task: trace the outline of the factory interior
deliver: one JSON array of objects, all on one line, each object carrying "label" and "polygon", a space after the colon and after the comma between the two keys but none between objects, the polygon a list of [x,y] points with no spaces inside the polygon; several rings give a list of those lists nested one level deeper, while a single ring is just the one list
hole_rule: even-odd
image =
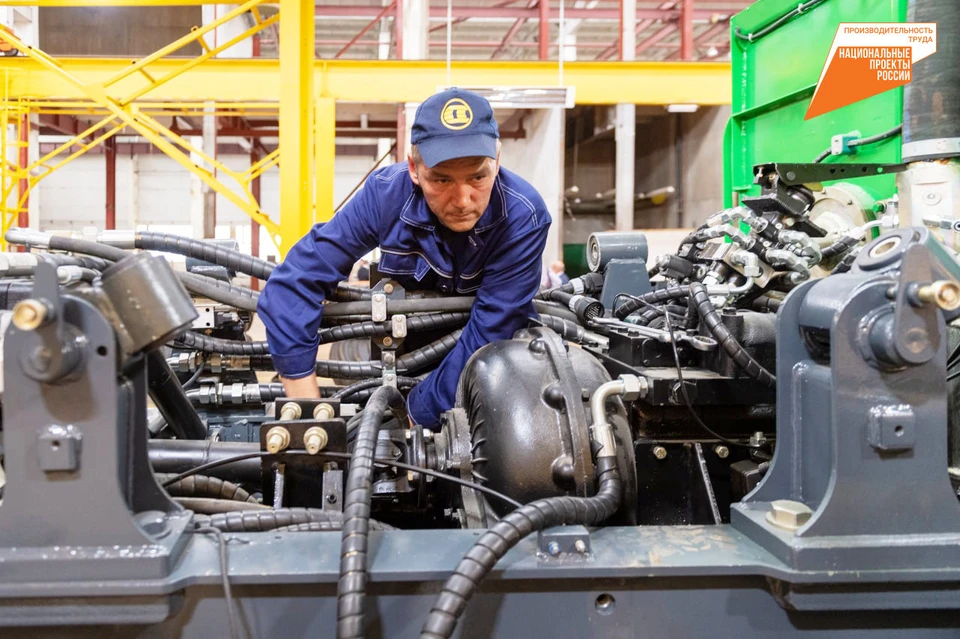
[{"label": "factory interior", "polygon": [[7,0],[0,4],[0,637],[220,638],[811,637],[960,637],[960,2],[953,0]]}]

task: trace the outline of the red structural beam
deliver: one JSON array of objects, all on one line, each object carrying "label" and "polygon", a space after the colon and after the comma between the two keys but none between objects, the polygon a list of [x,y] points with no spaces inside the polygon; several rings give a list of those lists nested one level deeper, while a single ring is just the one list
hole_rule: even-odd
[{"label": "red structural beam", "polygon": [[105,230],[112,230],[116,228],[116,149],[117,142],[115,137],[112,136],[104,141],[105,168],[106,178],[105,207]]},{"label": "red structural beam", "polygon": [[335,54],[334,59],[338,59],[342,55],[355,43],[364,35],[384,18],[388,12],[394,9],[395,5],[398,5],[397,0],[393,0],[393,2],[383,7],[379,13],[356,35],[339,51]]},{"label": "red structural beam", "polygon": [[63,135],[75,136],[84,131],[87,127],[80,124],[76,117],[68,115],[54,114],[38,114],[38,126],[42,129],[46,128],[51,129]]},{"label": "red structural beam", "polygon": [[[500,44],[491,55],[491,59],[497,58],[511,42],[524,23],[526,22],[526,19],[518,19],[508,30]],[[527,6],[530,7],[535,6],[537,0],[531,0]]]},{"label": "red structural beam", "polygon": [[694,42],[693,31],[693,15],[694,11],[693,4],[693,0],[683,0],[680,22],[681,34],[681,58],[685,61],[689,61],[693,59]]},{"label": "red structural beam", "polygon": [[[520,0],[505,0],[494,5],[494,7],[506,7],[519,1]],[[447,28],[447,24],[444,23],[430,28],[430,32],[440,31]],[[457,25],[469,19],[465,17],[460,17],[452,20],[452,25]]]},{"label": "red structural beam", "polygon": [[403,39],[402,35],[403,31],[403,4],[402,0],[395,1],[394,29],[395,49],[395,56],[397,60],[403,60]]},{"label": "red structural beam", "polygon": [[[596,60],[606,60],[618,53],[621,47],[620,37],[618,37],[614,44],[605,49],[602,53],[597,56]],[[657,21],[653,18],[645,18],[638,21],[635,28],[635,34],[638,38],[641,33],[645,31],[648,27]],[[657,11],[670,12],[676,6],[677,2],[665,2],[658,7]],[[638,9],[638,19],[640,16],[640,12]]]},{"label": "red structural beam", "polygon": [[550,10],[548,0],[538,0],[537,8],[539,21],[538,40],[539,45],[538,54],[540,60],[546,60],[549,56],[549,18]]},{"label": "red structural beam", "polygon": [[[730,26],[728,20],[722,20],[704,30],[694,38],[694,47],[715,47],[719,50],[724,48],[729,47],[729,32]],[[681,56],[681,51],[677,50],[665,59],[668,60],[675,60]],[[714,39],[726,35],[725,39],[718,40]],[[656,44],[652,46],[661,46]]]},{"label": "red structural beam", "polygon": [[637,55],[669,36],[677,30],[677,23],[665,25],[655,33],[637,45],[636,52]]},{"label": "red structural beam", "polygon": [[[502,41],[492,40],[454,40],[452,44],[454,48],[498,48]],[[603,50],[610,48],[609,44],[605,42],[587,42],[579,41],[575,44],[566,44],[567,47],[586,50],[590,49]],[[539,43],[535,41],[511,41],[509,47],[529,49],[539,47]],[[335,39],[333,40],[320,40],[316,42],[318,46],[341,47],[349,40]],[[678,43],[671,43],[655,42],[648,47],[654,49],[659,48],[674,49],[678,47]],[[354,47],[372,47],[379,46],[379,41],[365,40],[355,44]],[[715,40],[704,44],[704,46],[720,46],[729,43],[725,40]],[[446,47],[446,41],[431,41],[429,45],[433,48]]]}]

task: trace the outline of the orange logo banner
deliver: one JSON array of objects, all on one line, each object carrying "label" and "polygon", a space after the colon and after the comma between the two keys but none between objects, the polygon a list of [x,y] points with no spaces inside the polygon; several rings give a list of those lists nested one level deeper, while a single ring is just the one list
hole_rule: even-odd
[{"label": "orange logo banner", "polygon": [[840,23],[805,119],[809,119],[911,82],[913,65],[936,52],[936,23]]}]

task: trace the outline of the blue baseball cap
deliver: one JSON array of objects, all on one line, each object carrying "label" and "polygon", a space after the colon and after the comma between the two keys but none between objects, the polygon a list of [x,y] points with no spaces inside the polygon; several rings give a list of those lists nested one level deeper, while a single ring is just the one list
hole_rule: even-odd
[{"label": "blue baseball cap", "polygon": [[424,163],[429,169],[446,160],[468,157],[497,157],[498,127],[490,103],[482,96],[462,89],[452,88],[433,95],[421,104],[417,109],[411,131],[411,143],[416,145]]}]

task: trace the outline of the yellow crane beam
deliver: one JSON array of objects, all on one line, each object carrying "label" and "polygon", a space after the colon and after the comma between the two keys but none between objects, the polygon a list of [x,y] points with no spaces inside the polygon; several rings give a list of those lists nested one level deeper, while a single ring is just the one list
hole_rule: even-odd
[{"label": "yellow crane beam", "polygon": [[[731,103],[730,63],[720,62],[637,62],[569,62],[564,64],[563,84],[574,89],[576,104],[609,105],[627,103],[646,105],[684,104],[723,105]],[[312,79],[317,95],[343,101],[394,103],[421,101],[448,83],[445,61],[314,60]],[[220,103],[280,101],[281,91],[280,61],[272,59],[208,59],[149,91],[150,102],[190,102],[214,100]],[[453,61],[451,75],[454,85],[475,87],[490,86],[557,87],[559,75],[556,63],[535,61]],[[9,77],[8,94],[9,98],[78,100],[90,97],[57,73],[34,59],[19,57],[0,57],[0,74]],[[117,58],[57,58],[62,69],[88,87],[101,85],[130,68],[136,60]],[[115,94],[133,95],[152,83],[138,73],[119,79],[111,88]],[[163,59],[150,64],[151,72],[164,77],[182,68],[183,61]]]}]

